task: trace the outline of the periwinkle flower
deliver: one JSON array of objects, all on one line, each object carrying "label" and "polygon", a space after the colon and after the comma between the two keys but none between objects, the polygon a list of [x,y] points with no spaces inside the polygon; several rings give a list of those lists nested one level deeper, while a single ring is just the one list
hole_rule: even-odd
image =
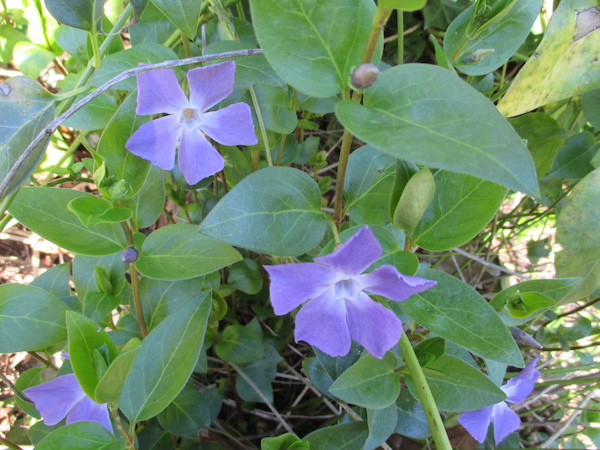
[{"label": "periwinkle flower", "polygon": [[362,273],[382,255],[381,246],[368,226],[364,226],[345,243],[331,254],[315,258],[313,263],[296,263],[264,267],[270,275],[270,298],[276,315],[284,315],[306,302],[296,316],[295,340],[308,342],[331,356],[343,356],[349,352],[352,338],[371,354],[379,359],[399,341],[402,331],[401,321],[391,310],[371,299],[367,292],[400,302],[414,294],[424,291],[436,285],[435,281],[404,275],[391,265],[383,265],[368,273]]},{"label": "periwinkle flower", "polygon": [[106,404],[98,404],[86,395],[76,378],[75,374],[66,374],[35,386],[28,388],[23,391],[32,401],[44,420],[45,424],[49,426],[55,425],[66,417],[66,423],[70,424],[83,421],[96,421],[113,433],[113,429]]},{"label": "periwinkle flower", "polygon": [[490,423],[494,423],[494,438],[497,445],[507,436],[511,433],[518,430],[521,422],[519,416],[508,406],[506,402],[518,404],[523,402],[532,392],[535,384],[540,375],[536,368],[540,355],[531,361],[519,374],[512,378],[504,385],[501,388],[507,396],[506,400],[491,406],[482,409],[466,412],[461,415],[458,420],[461,425],[480,443],[484,442]]},{"label": "periwinkle flower", "polygon": [[137,129],[126,143],[126,148],[132,153],[151,162],[164,170],[171,170],[174,164],[178,144],[178,166],[189,184],[193,184],[222,170],[224,166],[224,159],[205,137],[206,135],[220,144],[228,146],[241,145],[254,145],[258,142],[254,129],[249,106],[244,103],[235,103],[217,111],[206,111],[230,95],[234,85],[235,63],[231,61],[193,69],[187,72],[190,94],[189,100],[179,85],[175,73],[170,69],[159,69],[141,74],[137,76],[138,93],[136,114],[145,115],[165,113],[167,115],[144,124]]}]

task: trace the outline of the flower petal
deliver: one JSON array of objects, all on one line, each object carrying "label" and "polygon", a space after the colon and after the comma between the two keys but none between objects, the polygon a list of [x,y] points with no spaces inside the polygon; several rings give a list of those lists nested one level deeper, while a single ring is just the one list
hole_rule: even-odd
[{"label": "flower petal", "polygon": [[235,62],[231,61],[226,62],[193,69],[187,72],[187,77],[189,82],[190,92],[190,101],[192,105],[203,112],[227,97],[233,91],[235,70],[236,69]]},{"label": "flower petal", "polygon": [[353,276],[358,275],[362,272],[380,257],[382,252],[381,247],[375,236],[368,226],[364,226],[333,253],[320,257],[314,258],[314,261],[330,266],[333,270],[341,273],[347,276]]},{"label": "flower petal", "polygon": [[125,147],[132,153],[151,162],[157,166],[164,170],[171,170],[174,164],[176,151],[176,147],[181,135],[182,127],[177,116],[169,115],[143,124],[126,142]]},{"label": "flower petal", "polygon": [[178,157],[178,165],[188,183],[192,185],[203,179],[213,175],[224,168],[224,159],[221,155],[207,140],[199,129],[192,129],[184,128],[180,145]]},{"label": "flower petal", "polygon": [[270,298],[276,315],[283,315],[288,313],[297,307],[302,303],[308,300],[319,296],[332,286],[335,281],[335,274],[327,267],[319,264],[311,263],[295,263],[279,265],[264,266],[270,277]]},{"label": "flower petal", "polygon": [[510,434],[518,430],[521,423],[519,416],[515,412],[511,410],[507,404],[504,401],[492,406],[493,411],[492,416],[492,421],[494,425],[494,437],[496,445],[497,445],[506,437]]},{"label": "flower petal", "polygon": [[364,290],[397,301],[402,301],[417,293],[422,292],[437,285],[436,281],[401,274],[394,266],[388,265],[384,265],[367,274],[363,274],[358,277],[358,281],[362,286]]},{"label": "flower petal", "polygon": [[492,419],[493,405],[482,409],[466,412],[459,416],[458,421],[471,435],[475,439],[482,444],[486,437],[489,426]]},{"label": "flower petal", "polygon": [[69,424],[85,421],[94,421],[99,423],[109,430],[114,435],[114,431],[110,419],[107,404],[98,404],[88,397],[85,396],[72,408],[67,417],[66,423]]},{"label": "flower petal", "polygon": [[137,76],[137,82],[138,88],[136,113],[139,115],[146,115],[163,113],[172,114],[179,113],[185,108],[189,108],[189,103],[179,83],[175,74],[172,69],[157,69],[141,74]]},{"label": "flower petal", "polygon": [[55,425],[61,421],[67,414],[80,400],[86,396],[79,384],[74,373],[60,376],[36,386],[28,388],[23,391],[33,402],[36,408],[42,416],[46,425],[51,426]]},{"label": "flower petal", "polygon": [[236,103],[217,111],[207,112],[202,115],[201,130],[214,140],[223,145],[231,146],[236,145],[254,145],[258,143],[258,139],[255,133],[249,106],[245,103]]},{"label": "flower petal", "polygon": [[348,325],[352,339],[356,341],[360,344],[372,355],[377,358],[381,359],[385,354],[389,350],[398,343],[402,332],[402,324],[400,320],[393,312],[382,305],[374,301],[365,294],[361,292],[354,299],[346,302]]},{"label": "flower petal", "polygon": [[520,373],[511,379],[503,386],[501,388],[507,396],[506,401],[513,403],[522,403],[532,392],[535,384],[540,375],[540,372],[536,370],[536,365],[540,358],[540,355],[531,361]]},{"label": "flower petal", "polygon": [[351,340],[346,319],[346,313],[345,302],[336,298],[331,295],[331,291],[327,291],[326,293],[308,302],[299,312],[296,317],[295,341],[304,341],[318,348],[333,357],[342,356],[346,355],[350,351],[351,345]]}]

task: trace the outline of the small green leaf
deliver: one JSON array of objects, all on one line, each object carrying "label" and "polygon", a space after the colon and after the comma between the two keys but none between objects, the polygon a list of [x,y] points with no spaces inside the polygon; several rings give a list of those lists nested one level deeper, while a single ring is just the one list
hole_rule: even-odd
[{"label": "small green leaf", "polygon": [[488,99],[448,70],[436,66],[421,64],[404,64],[383,71],[375,84],[365,91],[364,106],[355,101],[345,100],[336,104],[336,113],[342,124],[361,140],[397,158],[428,166],[466,174],[492,181],[532,195],[537,195],[539,190],[531,157],[520,138]]},{"label": "small green leaf", "polygon": [[383,409],[394,403],[400,392],[400,382],[398,376],[395,372],[396,364],[396,357],[392,352],[388,352],[381,360],[366,354],[336,379],[329,389],[332,394],[349,403],[371,409]]},{"label": "small green leaf", "polygon": [[430,363],[443,356],[446,350],[445,339],[438,337],[427,339],[419,343],[414,349],[414,351],[422,367],[426,367]]},{"label": "small green leaf", "polygon": [[76,215],[84,226],[91,227],[100,223],[117,223],[127,221],[132,215],[132,211],[128,208],[121,206],[113,206],[112,203],[100,197],[91,196],[85,197],[75,198],[68,203],[67,208]]},{"label": "small green leaf", "polygon": [[309,444],[305,442],[295,435],[291,433],[286,433],[275,437],[263,438],[261,441],[261,450],[309,450]]},{"label": "small green leaf", "polygon": [[57,21],[66,25],[76,28],[83,29],[87,31],[92,31],[97,28],[101,27],[102,19],[104,16],[104,6],[105,0],[45,0],[45,4],[48,10]]},{"label": "small green leaf", "polygon": [[362,449],[365,442],[368,437],[369,432],[367,422],[357,422],[345,423],[319,429],[308,434],[302,439],[309,443],[311,449],[325,449],[348,450],[353,450]]},{"label": "small green leaf", "polygon": [[434,197],[436,189],[436,185],[435,180],[431,172],[428,168],[423,168],[411,177],[403,190],[392,217],[392,222],[395,227],[406,231],[408,235],[412,235],[415,229],[421,220],[425,212],[431,203]]},{"label": "small green leaf", "polygon": [[210,273],[241,260],[241,255],[229,245],[206,236],[199,233],[197,227],[190,224],[173,224],[156,230],[145,240],[139,257],[135,264],[141,274],[151,278],[167,280],[178,280],[191,278]]},{"label": "small green leaf", "polygon": [[119,354],[115,359],[108,367],[106,371],[96,385],[93,398],[99,403],[116,402],[120,395],[124,384],[133,364],[136,353],[141,345],[141,341],[137,338],[133,338],[127,342],[121,350]]},{"label": "small green leaf", "polygon": [[261,359],[264,355],[265,350],[262,335],[262,330],[256,318],[245,326],[241,325],[231,325],[225,328],[215,348],[216,353],[221,359],[235,363],[243,363],[255,361]]},{"label": "small green leaf", "polygon": [[533,292],[528,292],[526,293],[520,293],[514,298],[509,298],[506,306],[511,316],[518,318],[525,318],[541,310],[557,305],[557,302],[541,294]]},{"label": "small green leaf", "polygon": [[152,0],[155,6],[180,30],[190,39],[194,39],[196,35],[198,25],[201,6],[201,2],[194,0]]},{"label": "small green leaf", "polygon": [[52,432],[35,445],[35,448],[41,450],[121,450],[125,448],[126,442],[125,437],[117,437],[98,422],[88,421],[74,423],[61,427]]},{"label": "small green leaf", "polygon": [[378,7],[385,10],[396,9],[406,11],[416,11],[424,7],[427,0],[378,0]]},{"label": "small green leaf", "polygon": [[270,167],[255,172],[245,178],[223,197],[200,225],[200,232],[233,245],[276,255],[294,256],[305,253],[315,247],[323,238],[327,225],[327,219],[320,209],[321,199],[318,186],[310,176],[299,170],[287,167]]},{"label": "small green leaf", "polygon": [[[35,80],[25,77],[13,77],[0,84],[0,107],[2,111],[0,122],[0,180],[5,180],[8,173],[30,142],[54,117],[54,96],[42,88]],[[35,169],[44,153],[50,138],[48,138],[38,145],[23,165],[17,172],[15,178],[5,186],[3,182],[0,194],[0,199],[13,192],[27,179]]]},{"label": "small green leaf", "polygon": [[187,382],[197,361],[204,340],[210,308],[210,293],[206,291],[199,293],[166,318],[146,337],[137,353],[130,373],[124,385],[119,401],[119,406],[131,422],[146,420],[154,416],[167,407],[183,388]]},{"label": "small green leaf", "polygon": [[66,305],[56,297],[48,292],[37,287],[18,284],[2,284],[0,288],[0,352],[7,353],[38,350],[64,341],[68,335],[65,325],[65,314],[68,309]]}]

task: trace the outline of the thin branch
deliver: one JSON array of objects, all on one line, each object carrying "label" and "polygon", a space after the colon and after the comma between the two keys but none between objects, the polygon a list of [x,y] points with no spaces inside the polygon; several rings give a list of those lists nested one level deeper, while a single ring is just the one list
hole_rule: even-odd
[{"label": "thin branch", "polygon": [[453,248],[452,251],[456,252],[483,265],[488,267],[493,268],[505,273],[527,280],[531,280],[532,279],[526,276],[510,270],[498,265],[494,264],[476,256],[459,248]]},{"label": "thin branch", "polygon": [[96,98],[110,89],[117,84],[125,80],[153,70],[174,67],[191,64],[196,64],[215,60],[249,56],[263,55],[262,50],[258,49],[249,49],[245,50],[233,51],[216,54],[173,60],[164,61],[160,63],[129,69],[122,72],[76,103],[69,109],[47,124],[41,132],[35,137],[13,165],[0,185],[0,198],[3,198],[7,193],[9,185],[13,182],[18,172],[33,152],[35,148],[55,131],[62,122]]}]

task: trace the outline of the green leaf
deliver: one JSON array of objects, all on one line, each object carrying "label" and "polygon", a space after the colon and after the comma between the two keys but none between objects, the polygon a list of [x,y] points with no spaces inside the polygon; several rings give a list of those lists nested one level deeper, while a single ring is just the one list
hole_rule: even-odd
[{"label": "green leaf", "polygon": [[139,21],[134,25],[129,28],[131,43],[134,47],[142,43],[149,42],[162,44],[178,30],[151,1],[149,2],[142,14]]},{"label": "green leaf", "polygon": [[523,360],[519,350],[508,330],[492,307],[472,287],[452,276],[442,272],[430,269],[418,271],[418,276],[437,281],[437,286],[419,294],[414,295],[402,303],[393,303],[389,305],[394,309],[400,306],[410,317],[436,334],[460,345],[479,356],[523,368]]},{"label": "green leaf", "polygon": [[296,169],[285,167],[270,167],[255,172],[245,178],[220,200],[201,224],[200,231],[209,236],[234,245],[261,252],[284,256],[293,256],[308,252],[322,240],[327,226],[327,220],[320,208],[321,200],[319,187],[310,176]]},{"label": "green leaf", "polygon": [[538,187],[532,160],[521,139],[488,99],[446,69],[425,64],[405,64],[382,71],[376,84],[365,90],[364,106],[352,100],[344,100],[336,105],[336,113],[342,124],[361,140],[395,157],[417,163],[483,178],[532,195],[538,195]]},{"label": "green leaf", "polygon": [[303,440],[308,442],[311,449],[325,449],[348,450],[353,450],[362,449],[365,442],[368,437],[368,423],[364,422],[357,422],[345,423],[319,429],[304,436]]},{"label": "green leaf", "polygon": [[94,392],[102,373],[98,373],[94,361],[94,352],[104,347],[108,350],[106,356],[109,359],[105,361],[106,367],[118,354],[118,350],[108,335],[98,324],[75,312],[67,311],[66,321],[69,345],[69,357],[71,365],[79,383],[84,391],[90,398],[94,399]]},{"label": "green leaf", "polygon": [[108,284],[110,284],[110,291],[116,295],[120,293],[125,285],[125,271],[128,265],[122,262],[120,258],[120,252],[113,254],[97,257],[78,254],[75,257],[73,265],[73,280],[78,296],[83,300],[90,292],[102,292],[103,287],[99,283],[99,279],[95,274],[104,270],[108,275]]},{"label": "green leaf", "polygon": [[574,179],[580,179],[584,177],[593,170],[592,159],[599,153],[600,145],[592,133],[586,131],[581,133],[576,134],[568,139],[565,145],[559,149],[550,171],[550,176]]},{"label": "green leaf", "polygon": [[204,340],[211,303],[209,293],[205,291],[198,294],[161,322],[144,340],[141,347],[137,352],[131,371],[124,385],[119,401],[119,406],[131,422],[146,420],[154,416],[164,409],[173,400],[186,384],[194,367]]},{"label": "green leaf", "polygon": [[186,386],[168,407],[159,414],[157,418],[160,425],[168,431],[178,436],[195,439],[199,436],[201,429],[208,429],[213,422],[221,407],[221,400],[216,389],[208,389],[202,393],[197,389],[190,386]]},{"label": "green leaf", "polygon": [[126,246],[126,240],[122,228],[117,224],[112,223],[86,227],[81,224],[77,216],[68,210],[67,206],[69,202],[77,198],[90,198],[95,197],[84,192],[67,189],[41,187],[21,188],[8,210],[15,218],[25,226],[45,239],[67,250],[87,255],[105,255],[117,252]]},{"label": "green leaf", "polygon": [[329,390],[332,394],[349,403],[371,409],[383,409],[394,403],[400,392],[400,385],[399,376],[395,373],[396,365],[396,358],[393,352],[389,352],[380,360],[368,354],[363,355],[359,360],[334,381]]},{"label": "green leaf", "polygon": [[136,106],[136,94],[134,90],[125,100],[111,118],[103,132],[97,147],[97,153],[105,163],[108,177],[113,177],[108,181],[113,183],[123,180],[127,183],[127,194],[116,200],[121,200],[133,196],[144,187],[151,167],[151,163],[127,151],[124,145],[130,136],[144,123],[148,122],[149,117],[138,116],[135,112]]},{"label": "green leaf", "polygon": [[65,314],[68,309],[66,305],[56,297],[48,292],[37,287],[18,284],[2,284],[0,288],[0,352],[7,353],[38,350],[64,341],[68,335],[65,325]]},{"label": "green leaf", "polygon": [[[142,43],[130,48],[107,56],[103,59],[101,68],[95,72],[92,81],[92,86],[99,86],[118,75],[125,70],[137,67],[141,63],[153,64],[168,60],[178,59],[177,54],[169,48],[159,44],[151,43]],[[113,89],[127,90],[132,91],[136,89],[136,81],[134,77],[114,85]]]},{"label": "green leaf", "polygon": [[120,298],[105,292],[89,292],[83,297],[82,308],[82,314],[86,317],[95,322],[99,322],[103,319],[121,303],[121,299]]},{"label": "green leaf", "polygon": [[462,245],[470,240],[488,225],[498,210],[506,192],[506,187],[470,176],[446,171],[437,171],[434,176],[436,184],[436,192],[432,202],[414,231],[413,242],[423,248],[430,251],[444,251]]},{"label": "green leaf", "polygon": [[35,286],[44,290],[57,297],[67,297],[71,295],[71,289],[69,285],[71,270],[69,264],[58,264],[35,278],[30,284],[30,286]]},{"label": "green leaf", "polygon": [[133,211],[134,222],[138,228],[145,228],[150,226],[156,222],[163,211],[165,200],[166,189],[162,171],[158,166],[151,166],[146,179],[139,191],[127,204]]},{"label": "green leaf", "polygon": [[119,437],[119,439],[98,422],[85,421],[75,423],[61,427],[48,435],[37,444],[35,448],[41,450],[122,450],[126,444],[125,437]]},{"label": "green leaf", "polygon": [[314,386],[321,392],[326,395],[331,396],[329,389],[334,380],[332,378],[321,364],[316,357],[310,357],[303,360],[302,365],[303,371]]},{"label": "green leaf", "polygon": [[255,361],[261,359],[264,355],[265,350],[263,340],[262,329],[256,317],[252,321],[245,326],[241,325],[231,325],[225,328],[218,342],[215,346],[215,350],[217,354],[221,359],[235,363],[243,363]]},{"label": "green leaf", "polygon": [[351,153],[348,162],[344,185],[344,194],[346,202],[346,208],[350,210],[350,215],[354,221],[361,224],[384,225],[390,222],[388,210],[388,204],[390,200],[390,192],[394,183],[394,178],[396,163],[396,159],[370,146],[362,146]]},{"label": "green leaf", "polygon": [[[475,410],[483,408],[503,401],[506,397],[503,391],[481,372],[477,369],[453,356],[446,355],[431,363],[428,367],[423,369],[437,407],[441,410],[458,412]],[[417,394],[412,380],[407,376],[408,387],[412,395],[416,398]]]},{"label": "green leaf", "polygon": [[498,108],[506,117],[516,116],[532,110],[540,106],[587,92],[600,87],[600,78],[597,65],[597,35],[594,31],[599,25],[596,0],[563,0],[554,11],[541,43],[526,64],[520,69],[506,93],[499,103]]},{"label": "green leaf", "polygon": [[141,345],[141,341],[136,338],[132,338],[121,350],[119,355],[115,359],[109,366],[104,374],[99,380],[94,392],[94,399],[99,403],[116,402],[120,395],[125,382],[133,364],[136,353]]},{"label": "green leaf", "polygon": [[287,91],[281,88],[267,84],[256,84],[254,88],[261,113],[264,122],[265,128],[280,134],[290,134],[296,129],[298,122],[297,116],[295,111],[289,108],[289,100]]},{"label": "green leaf", "polygon": [[199,233],[196,226],[189,224],[173,224],[156,230],[145,240],[139,257],[135,264],[142,275],[152,278],[167,280],[178,280],[191,278],[210,273],[241,260],[241,255],[229,245],[206,236]]},{"label": "green leaf", "polygon": [[48,64],[50,64],[56,55],[55,55],[42,46],[26,41],[20,41],[15,44],[13,51],[13,57],[14,63],[18,66],[21,73],[26,76],[33,78],[38,77]]},{"label": "green leaf", "polygon": [[304,449],[309,450],[309,444],[303,441],[298,437],[291,433],[287,433],[274,437],[263,438],[261,441],[261,450],[299,450]]},{"label": "green leaf", "polygon": [[[116,111],[118,106],[113,96],[108,94],[103,94],[93,100],[63,122],[62,125],[81,130],[99,130],[105,128]],[[79,96],[76,101],[81,100],[84,96]]]},{"label": "green leaf", "polygon": [[436,189],[436,185],[435,180],[431,172],[428,168],[423,168],[411,177],[404,188],[392,215],[392,222],[395,227],[406,231],[408,235],[412,235],[415,229],[421,220],[425,212],[431,203],[434,197]]},{"label": "green leaf", "polygon": [[59,22],[72,27],[86,30],[87,31],[92,31],[97,28],[101,27],[101,22],[104,15],[104,6],[105,0],[45,0],[45,5],[52,16]]},{"label": "green leaf", "polygon": [[195,38],[199,21],[201,3],[195,0],[151,0],[158,9],[180,30],[186,35],[186,37],[192,40]]},{"label": "green leaf", "polygon": [[424,7],[427,0],[379,0],[378,4],[379,8],[386,10],[393,9],[397,9],[407,11],[416,11]]},{"label": "green leaf", "polygon": [[[54,117],[54,96],[42,88],[35,80],[25,77],[13,77],[0,84],[0,108],[3,112],[0,121],[0,180],[5,180],[8,173],[30,142]],[[50,138],[48,138],[38,145],[18,171],[14,179],[6,186],[2,185],[1,198],[11,193],[19,187],[29,176],[34,171],[43,155]]]},{"label": "green leaf", "polygon": [[[484,31],[477,36],[469,36],[468,28],[475,5],[467,9],[455,19],[447,30],[444,41],[444,50],[453,62],[455,67],[466,74],[474,76],[487,74],[497,69],[512,57],[526,39],[539,13],[543,0],[517,0],[516,5],[509,7],[510,11],[495,24],[491,26],[486,26]],[[474,61],[483,50],[493,51],[480,60]]]},{"label": "green leaf", "polygon": [[527,146],[533,158],[538,178],[544,177],[549,171],[553,163],[554,158],[558,150],[564,143],[568,135],[566,131],[554,118],[547,114],[539,112],[526,114],[513,119],[510,122],[522,139],[527,140]]},{"label": "green leaf", "polygon": [[421,366],[426,367],[430,363],[443,356],[446,350],[445,339],[438,337],[433,337],[420,342],[414,349],[415,354],[420,362]]},{"label": "green leaf", "polygon": [[587,120],[596,130],[600,130],[600,89],[596,89],[586,93],[581,96],[581,102],[582,110]]},{"label": "green leaf", "polygon": [[259,293],[262,288],[263,284],[260,268],[257,263],[250,259],[244,258],[243,260],[235,264],[229,268],[229,272],[227,282],[236,289],[250,295],[255,295]]},{"label": "green leaf", "polygon": [[532,292],[518,294],[517,298],[512,299],[506,304],[510,315],[516,318],[525,318],[541,310],[549,308],[556,305],[557,302],[541,294]]},{"label": "green leaf", "polygon": [[246,364],[240,364],[240,368],[244,373],[253,383],[254,387],[250,386],[246,380],[240,376],[236,376],[236,389],[239,394],[241,399],[248,402],[264,402],[263,397],[260,396],[255,388],[256,387],[268,401],[273,402],[273,388],[272,384],[277,372],[277,366],[283,359],[274,347],[269,344],[265,344],[265,354],[263,358]]},{"label": "green leaf", "polygon": [[369,436],[364,445],[364,449],[373,449],[377,448],[388,439],[388,438],[394,431],[397,422],[398,410],[395,403],[384,409],[367,409],[367,421],[369,429]]},{"label": "green leaf", "polygon": [[132,215],[132,211],[128,208],[120,206],[115,206],[110,202],[102,198],[93,196],[87,197],[74,198],[68,203],[67,208],[78,217],[81,223],[87,227],[91,227],[100,223],[117,223],[127,221]]},{"label": "green leaf", "polygon": [[407,390],[402,390],[396,402],[398,410],[397,415],[398,418],[394,432],[415,439],[424,439],[430,436],[431,432],[429,426],[422,404],[415,399]]},{"label": "green leaf", "polygon": [[[360,64],[371,29],[371,24],[375,11],[375,6],[372,1],[354,0],[331,0],[324,2],[317,0],[302,1],[292,0],[250,0],[254,28],[258,41],[268,61],[278,75],[297,90],[314,97],[330,97],[340,92],[346,87],[352,68]],[[281,30],[295,30],[291,33],[282,33]]]}]

